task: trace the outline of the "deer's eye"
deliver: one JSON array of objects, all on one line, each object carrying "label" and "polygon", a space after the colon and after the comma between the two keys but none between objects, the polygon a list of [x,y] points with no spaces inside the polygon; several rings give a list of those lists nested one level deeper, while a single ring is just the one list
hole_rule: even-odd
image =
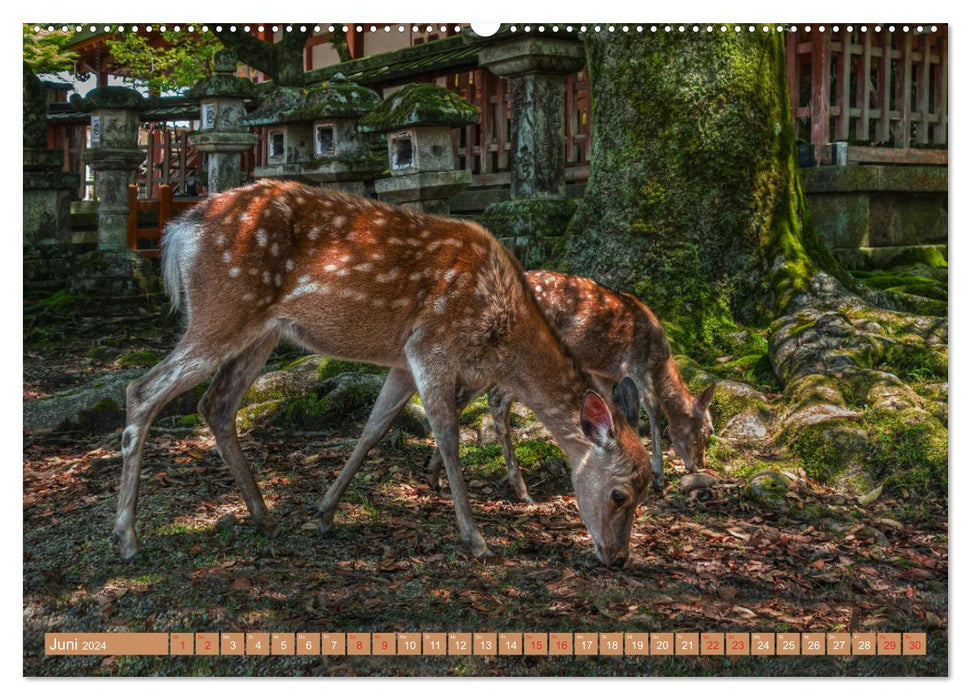
[{"label": "deer's eye", "polygon": [[626,497],[624,493],[618,490],[612,490],[611,497],[615,504],[620,505],[626,502]]}]

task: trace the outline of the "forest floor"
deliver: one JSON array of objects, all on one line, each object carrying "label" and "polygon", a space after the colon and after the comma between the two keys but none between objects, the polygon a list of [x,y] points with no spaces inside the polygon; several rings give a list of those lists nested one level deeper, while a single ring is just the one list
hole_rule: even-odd
[{"label": "forest floor", "polygon": [[[517,450],[535,506],[514,502],[497,445],[480,443],[473,425],[486,410],[480,398],[463,415],[463,463],[476,519],[494,555],[472,560],[458,537],[450,497],[428,485],[425,465],[434,441],[396,430],[373,450],[338,510],[334,535],[319,536],[310,510],[348,457],[362,425],[292,431],[259,421],[240,434],[243,449],[283,533],[270,540],[251,526],[240,494],[219,457],[208,429],[174,417],[158,420],[147,442],[137,524],[142,550],[133,562],[121,562],[109,543],[120,474],[120,415],[100,427],[24,430],[23,673],[32,676],[226,675],[676,676],[940,676],[948,674],[948,502],[938,495],[880,496],[870,503],[801,475],[786,495],[793,508],[767,508],[746,496],[745,481],[719,471],[715,487],[684,493],[676,485],[684,469],[668,445],[664,451],[668,488],[641,505],[633,525],[631,559],[622,571],[599,567],[573,497],[569,473],[556,447],[519,417]],[[272,632],[362,631],[617,632],[927,632],[927,656],[817,657],[150,657],[44,657],[44,633],[53,631]],[[172,348],[179,334],[178,321],[149,306],[95,306],[59,295],[25,300],[24,403],[68,390],[127,367],[150,366]],[[277,368],[299,355],[285,346],[270,361]]]}]

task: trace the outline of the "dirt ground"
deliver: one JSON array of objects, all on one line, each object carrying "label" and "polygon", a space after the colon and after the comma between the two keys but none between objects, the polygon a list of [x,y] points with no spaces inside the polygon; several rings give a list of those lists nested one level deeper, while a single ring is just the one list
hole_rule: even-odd
[{"label": "dirt ground", "polygon": [[[801,478],[787,497],[794,509],[765,509],[746,497],[742,482],[719,473],[717,487],[683,495],[676,486],[681,463],[666,449],[667,490],[642,506],[634,523],[631,560],[620,572],[599,567],[575,504],[567,469],[550,442],[536,439],[518,443],[535,506],[516,503],[507,485],[498,446],[480,446],[472,430],[464,433],[463,459],[476,519],[494,555],[484,560],[470,559],[457,534],[450,498],[427,485],[425,466],[433,441],[396,431],[373,451],[339,507],[334,535],[319,536],[310,511],[350,453],[361,425],[296,432],[259,424],[240,435],[243,448],[283,534],[270,540],[250,526],[242,499],[216,452],[207,428],[165,418],[154,426],[147,444],[137,524],[142,550],[133,562],[120,562],[109,543],[120,473],[120,422],[100,428],[24,431],[23,673],[32,676],[267,675],[631,676],[636,675],[836,676],[939,676],[948,674],[948,509],[946,501],[882,498],[866,505],[832,488]],[[150,657],[44,657],[43,633],[55,631],[282,631],[522,631],[927,632],[928,655],[923,657],[589,657],[258,658]],[[150,305],[117,307],[68,303],[40,307],[30,298],[25,303],[24,402],[51,395],[128,366],[163,356],[178,338],[178,323]],[[480,401],[469,408],[463,420],[469,425],[483,409]],[[275,359],[285,361],[294,353],[284,348]]]}]

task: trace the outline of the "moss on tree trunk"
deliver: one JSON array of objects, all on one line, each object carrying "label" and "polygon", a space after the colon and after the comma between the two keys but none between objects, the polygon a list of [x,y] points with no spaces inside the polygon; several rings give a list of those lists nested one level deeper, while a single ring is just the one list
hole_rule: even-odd
[{"label": "moss on tree trunk", "polygon": [[731,316],[747,322],[763,323],[786,309],[794,293],[805,288],[819,266],[846,279],[810,224],[798,174],[786,80],[784,38],[780,32],[729,32],[689,33],[590,34],[586,40],[593,104],[594,145],[588,187],[560,251],[560,266],[638,295],[668,319],[677,319],[690,336],[701,333],[702,326]]}]

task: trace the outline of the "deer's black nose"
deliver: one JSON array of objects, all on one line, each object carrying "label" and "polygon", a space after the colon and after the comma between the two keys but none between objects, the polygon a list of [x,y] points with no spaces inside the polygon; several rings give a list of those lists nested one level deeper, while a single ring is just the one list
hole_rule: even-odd
[{"label": "deer's black nose", "polygon": [[627,560],[627,555],[623,555],[616,557],[613,561],[611,565],[614,568],[622,568],[625,564]]}]

